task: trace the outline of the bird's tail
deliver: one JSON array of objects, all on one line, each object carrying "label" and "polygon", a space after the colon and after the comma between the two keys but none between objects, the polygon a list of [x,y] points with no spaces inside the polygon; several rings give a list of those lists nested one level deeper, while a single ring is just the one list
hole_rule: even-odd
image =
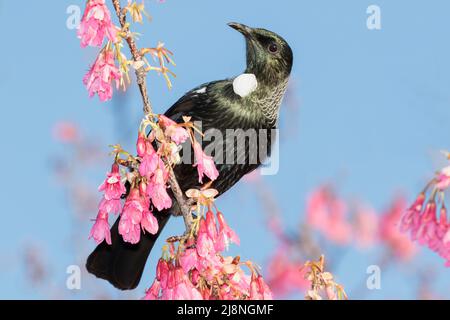
[{"label": "bird's tail", "polygon": [[98,277],[108,281],[117,288],[123,290],[130,290],[136,288],[141,278],[148,256],[156,241],[159,235],[169,219],[171,215],[166,211],[154,213],[158,221],[159,227],[157,234],[153,235],[147,232],[144,234],[141,230],[141,241],[137,244],[132,244],[124,242],[118,231],[119,217],[111,229],[111,235],[112,245],[108,245],[105,241],[100,244],[96,248],[90,255],[87,260],[86,267],[88,271]]}]

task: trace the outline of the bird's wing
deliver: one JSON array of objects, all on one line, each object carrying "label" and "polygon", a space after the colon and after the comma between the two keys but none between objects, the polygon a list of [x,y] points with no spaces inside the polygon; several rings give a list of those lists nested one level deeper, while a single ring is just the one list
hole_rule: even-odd
[{"label": "bird's wing", "polygon": [[[211,109],[215,107],[216,103],[213,94],[212,96],[210,91],[216,86],[221,84],[224,85],[230,80],[222,80],[207,83],[197,87],[188,92],[182,97],[171,107],[165,112],[165,117],[166,116],[177,122],[183,122],[182,116],[199,116],[203,114],[207,109]],[[203,120],[202,118],[197,120]]]}]

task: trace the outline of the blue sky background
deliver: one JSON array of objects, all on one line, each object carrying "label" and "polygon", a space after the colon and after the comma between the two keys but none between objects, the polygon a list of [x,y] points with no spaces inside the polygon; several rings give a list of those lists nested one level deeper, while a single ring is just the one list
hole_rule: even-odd
[{"label": "blue sky background", "polygon": [[[443,0],[430,2],[420,1],[342,0],[290,1],[249,0],[245,1],[167,0],[164,4],[147,0],[146,5],[154,21],[136,29],[143,33],[139,45],[153,46],[161,39],[175,54],[177,79],[171,92],[166,89],[163,79],[154,74],[149,76],[150,95],[156,111],[163,112],[185,92],[201,83],[237,75],[245,69],[244,42],[241,36],[225,24],[231,20],[272,30],[283,36],[291,45],[295,58],[293,77],[300,108],[293,122],[281,119],[281,126],[296,123],[295,135],[285,138],[281,145],[280,174],[265,178],[279,202],[287,226],[292,226],[302,219],[305,194],[320,183],[338,179],[340,190],[347,196],[359,196],[381,210],[391,199],[393,194],[401,189],[411,200],[440,164],[438,150],[450,148],[450,127],[446,124],[450,114],[450,59],[449,22],[450,2]],[[53,140],[51,129],[54,123],[64,119],[76,122],[89,136],[98,137],[106,154],[109,143],[120,143],[131,148],[133,141],[120,134],[116,120],[118,112],[124,117],[123,124],[132,128],[138,126],[141,103],[135,87],[128,91],[128,99],[102,104],[97,98],[89,99],[81,80],[98,50],[90,48],[81,50],[75,30],[66,29],[67,7],[73,4],[83,6],[85,1],[65,0],[47,2],[0,0],[0,26],[2,30],[0,91],[2,115],[0,121],[2,184],[0,195],[2,206],[2,226],[0,234],[0,298],[45,298],[45,289],[31,287],[24,278],[20,252],[28,242],[43,247],[52,267],[54,289],[65,290],[66,267],[74,263],[73,246],[95,246],[87,240],[90,224],[86,223],[83,238],[70,238],[73,219],[62,190],[53,177],[49,161],[52,155],[66,153],[65,147]],[[261,206],[249,187],[241,184],[217,202],[241,237],[241,246],[232,250],[263,265],[274,246],[261,216]],[[445,270],[442,259],[424,251],[411,265],[404,265],[382,275],[382,290],[366,292],[365,298],[414,298],[416,294],[415,266],[420,263],[431,266],[440,279],[436,289],[443,297],[449,298],[450,270]],[[352,289],[365,279],[366,266],[377,262],[379,250],[367,252],[349,250],[344,253],[335,274],[352,295]],[[372,4],[381,6],[382,30],[372,32],[366,28],[366,8]],[[154,264],[161,252],[154,250],[137,295],[141,295],[152,279]],[[182,221],[173,221],[163,234],[167,236],[182,232]],[[91,175],[95,186],[103,177],[106,167]],[[71,298],[83,298],[87,292],[70,292]],[[107,288],[115,298],[124,297]],[[98,285],[109,288],[99,280]]]}]

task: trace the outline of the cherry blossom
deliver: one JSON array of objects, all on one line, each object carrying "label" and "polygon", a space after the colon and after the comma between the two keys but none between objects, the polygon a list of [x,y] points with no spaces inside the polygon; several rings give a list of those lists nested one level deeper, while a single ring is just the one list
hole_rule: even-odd
[{"label": "cherry blossom", "polygon": [[151,178],[147,187],[147,193],[151,200],[154,206],[160,211],[166,209],[171,208],[172,204],[172,200],[167,191],[167,172],[162,168],[157,168]]},{"label": "cherry blossom", "polygon": [[414,202],[405,212],[400,222],[400,230],[405,233],[408,233],[413,241],[417,241],[421,245],[426,246],[437,253],[446,260],[445,265],[450,268],[450,231],[447,215],[447,210],[444,202],[446,189],[450,186],[450,169],[447,167],[436,173],[436,177],[429,182],[423,191],[419,194]]},{"label": "cherry blossom", "polygon": [[[155,280],[147,291],[144,299],[159,299],[163,300],[170,299],[221,299],[225,300],[244,299],[272,299],[271,291],[261,275],[251,262],[241,263],[239,257],[222,257],[222,248],[218,249],[215,244],[220,240],[220,231],[235,240],[234,231],[228,226],[222,213],[217,212],[217,219],[210,207],[204,215],[198,218],[197,227],[193,234],[179,243],[177,249],[172,242],[159,261],[157,267]],[[251,272],[250,276],[245,273],[241,266],[247,266]]]},{"label": "cherry blossom", "polygon": [[405,199],[401,197],[397,197],[386,211],[382,215],[380,219],[379,230],[379,237],[388,247],[393,254],[393,256],[401,260],[408,260],[413,257],[417,250],[413,242],[403,233],[399,229],[399,221],[406,208],[406,203]]},{"label": "cherry blossom", "polygon": [[90,98],[97,94],[102,102],[110,100],[113,94],[112,82],[115,81],[116,89],[119,88],[122,77],[121,73],[115,64],[114,54],[112,50],[106,48],[100,52],[96,60],[82,80],[88,90]]},{"label": "cherry blossom", "polygon": [[199,178],[199,182],[202,183],[203,181],[203,176],[206,175],[211,181],[215,180],[219,176],[219,172],[217,170],[212,157],[205,154],[200,144],[196,141],[194,141],[193,146],[196,161],[195,162],[194,166],[196,166],[198,171]]},{"label": "cherry blossom", "polygon": [[189,138],[189,134],[187,130],[184,128],[180,126],[174,121],[167,117],[163,115],[159,115],[159,123],[163,126],[165,130],[165,134],[174,142],[178,145],[179,145],[183,143]]},{"label": "cherry blossom", "polygon": [[93,238],[99,245],[104,239],[110,245],[112,244],[111,240],[110,227],[108,223],[108,213],[100,211],[92,228],[91,229],[90,233],[89,238]]},{"label": "cherry blossom", "polygon": [[309,195],[306,208],[307,222],[314,228],[322,232],[325,237],[334,242],[341,245],[349,243],[352,237],[352,228],[350,224],[346,219],[346,213],[347,207],[344,201],[340,199],[334,194],[330,188],[326,186],[322,186]]},{"label": "cherry blossom", "polygon": [[100,47],[104,41],[105,35],[109,41],[117,42],[117,30],[111,20],[111,14],[105,3],[105,0],[88,0],[80,25],[78,36],[81,40],[81,47],[92,46]]},{"label": "cherry blossom", "polygon": [[271,290],[265,282],[261,275],[252,274],[252,279],[250,285],[250,299],[253,300],[271,300],[273,299]]},{"label": "cherry blossom", "polygon": [[104,191],[104,198],[108,200],[115,199],[119,199],[126,191],[125,187],[121,180],[121,176],[119,171],[119,167],[115,162],[112,166],[111,172],[107,173],[107,177],[105,181],[99,186],[98,191]]},{"label": "cherry blossom", "polygon": [[302,291],[310,286],[310,282],[305,279],[305,269],[303,268],[303,263],[297,260],[292,259],[292,254],[286,246],[281,246],[276,250],[274,255],[270,259],[267,268],[267,282],[275,295],[280,296],[284,296],[296,291]]},{"label": "cherry blossom", "polygon": [[139,189],[134,188],[130,191],[121,214],[119,225],[119,232],[125,241],[134,244],[138,243],[140,241],[141,229],[145,230],[152,234],[156,234],[158,230],[158,222],[149,209],[149,201],[144,194],[143,196]]},{"label": "cherry blossom", "polygon": [[374,209],[367,205],[363,205],[359,204],[354,217],[353,229],[353,233],[354,239],[357,245],[362,248],[368,248],[376,243],[378,234],[379,220],[377,212]]}]

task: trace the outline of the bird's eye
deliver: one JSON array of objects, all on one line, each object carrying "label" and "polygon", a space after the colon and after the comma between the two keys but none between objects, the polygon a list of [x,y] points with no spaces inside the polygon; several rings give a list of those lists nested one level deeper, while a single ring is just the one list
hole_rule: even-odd
[{"label": "bird's eye", "polygon": [[273,54],[277,53],[278,51],[278,47],[276,43],[271,43],[268,47],[268,51]]}]

